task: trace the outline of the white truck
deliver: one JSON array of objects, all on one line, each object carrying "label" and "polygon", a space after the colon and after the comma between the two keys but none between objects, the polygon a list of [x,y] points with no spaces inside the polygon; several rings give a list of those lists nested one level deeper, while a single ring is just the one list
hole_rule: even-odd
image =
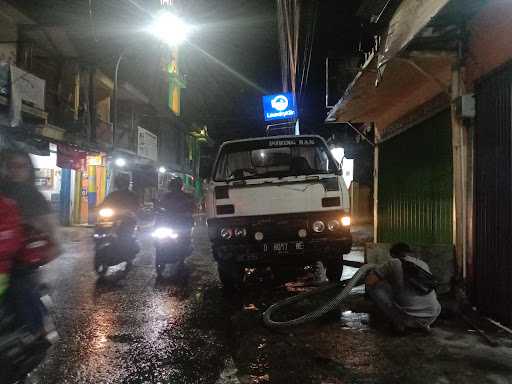
[{"label": "white truck", "polygon": [[325,265],[327,278],[332,281],[339,281],[343,270],[343,255],[350,252],[352,241],[350,230],[350,207],[348,191],[337,163],[331,154],[326,143],[321,137],[312,135],[296,136],[275,136],[225,142],[220,148],[214,164],[207,195],[207,223],[214,257],[218,264],[219,275],[225,289],[230,290],[240,287],[246,267],[271,267],[274,276],[283,282],[292,278],[298,269],[319,261]]}]

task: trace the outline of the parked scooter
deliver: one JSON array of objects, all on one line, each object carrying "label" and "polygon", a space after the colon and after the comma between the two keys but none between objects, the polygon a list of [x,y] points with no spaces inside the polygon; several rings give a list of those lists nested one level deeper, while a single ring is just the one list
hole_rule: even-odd
[{"label": "parked scooter", "polygon": [[177,215],[167,211],[163,208],[160,208],[157,213],[155,225],[155,229],[152,234],[156,250],[156,254],[155,265],[157,276],[161,278],[166,265],[170,264],[174,264],[179,271],[183,268],[185,259],[192,253],[192,247],[191,234],[193,223],[191,215]]},{"label": "parked scooter", "polygon": [[44,288],[40,288],[42,311],[44,314],[44,320],[46,335],[42,335],[36,336],[29,331],[27,327],[19,322],[14,313],[12,306],[8,300],[0,305],[0,370],[2,378],[1,382],[6,384],[15,383],[21,381],[45,359],[48,349],[58,340],[58,335],[51,317],[52,309],[52,304],[50,296],[46,293]]},{"label": "parked scooter", "polygon": [[98,221],[95,228],[94,238],[95,242],[95,270],[100,277],[105,275],[109,267],[126,262],[125,271],[129,271],[133,264],[135,257],[140,250],[140,247],[136,239],[137,220],[134,214],[129,212],[120,212],[108,207],[104,207],[98,211]]}]

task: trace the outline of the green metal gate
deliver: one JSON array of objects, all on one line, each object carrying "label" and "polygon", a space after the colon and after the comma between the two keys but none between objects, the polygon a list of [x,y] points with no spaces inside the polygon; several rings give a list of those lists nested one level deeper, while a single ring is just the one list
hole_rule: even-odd
[{"label": "green metal gate", "polygon": [[379,145],[378,217],[378,242],[390,242],[402,241],[413,244],[429,245],[434,244],[452,244],[453,209],[452,149],[450,111],[442,112],[399,135]]}]

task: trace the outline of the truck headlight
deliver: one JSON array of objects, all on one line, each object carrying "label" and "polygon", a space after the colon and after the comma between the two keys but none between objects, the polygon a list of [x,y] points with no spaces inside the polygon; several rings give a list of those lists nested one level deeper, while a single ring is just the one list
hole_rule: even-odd
[{"label": "truck headlight", "polygon": [[110,208],[103,208],[99,210],[99,216],[102,218],[111,218],[114,214],[114,210]]},{"label": "truck headlight", "polygon": [[166,239],[168,238],[172,239],[176,239],[178,238],[178,234],[172,229],[167,227],[159,227],[152,233],[152,237],[156,238],[160,240]]},{"label": "truck headlight", "polygon": [[329,230],[329,231],[333,232],[337,230],[340,226],[340,222],[337,220],[332,220],[328,222],[327,227]]},{"label": "truck headlight", "polygon": [[341,224],[345,227],[347,227],[351,225],[351,217],[349,216],[343,216],[341,219]]},{"label": "truck headlight", "polygon": [[245,237],[247,234],[247,230],[244,228],[235,228],[234,233],[235,237],[239,238],[240,237]]},{"label": "truck headlight", "polygon": [[227,240],[231,239],[233,235],[233,233],[232,229],[228,228],[222,228],[220,232],[220,235],[222,239]]},{"label": "truck headlight", "polygon": [[325,229],[325,225],[323,221],[322,221],[319,220],[314,222],[312,228],[314,232],[319,233],[323,232]]}]

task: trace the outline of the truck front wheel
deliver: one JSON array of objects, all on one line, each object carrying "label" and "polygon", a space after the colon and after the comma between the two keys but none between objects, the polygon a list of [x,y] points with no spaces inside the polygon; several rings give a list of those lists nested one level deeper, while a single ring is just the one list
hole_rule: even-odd
[{"label": "truck front wheel", "polygon": [[241,289],[243,278],[243,267],[239,264],[235,262],[219,261],[218,264],[218,271],[220,280],[223,286],[224,292],[230,294],[235,292]]},{"label": "truck front wheel", "polygon": [[326,275],[331,283],[337,283],[340,281],[343,274],[343,255],[339,256],[333,257],[323,262],[326,269]]}]

